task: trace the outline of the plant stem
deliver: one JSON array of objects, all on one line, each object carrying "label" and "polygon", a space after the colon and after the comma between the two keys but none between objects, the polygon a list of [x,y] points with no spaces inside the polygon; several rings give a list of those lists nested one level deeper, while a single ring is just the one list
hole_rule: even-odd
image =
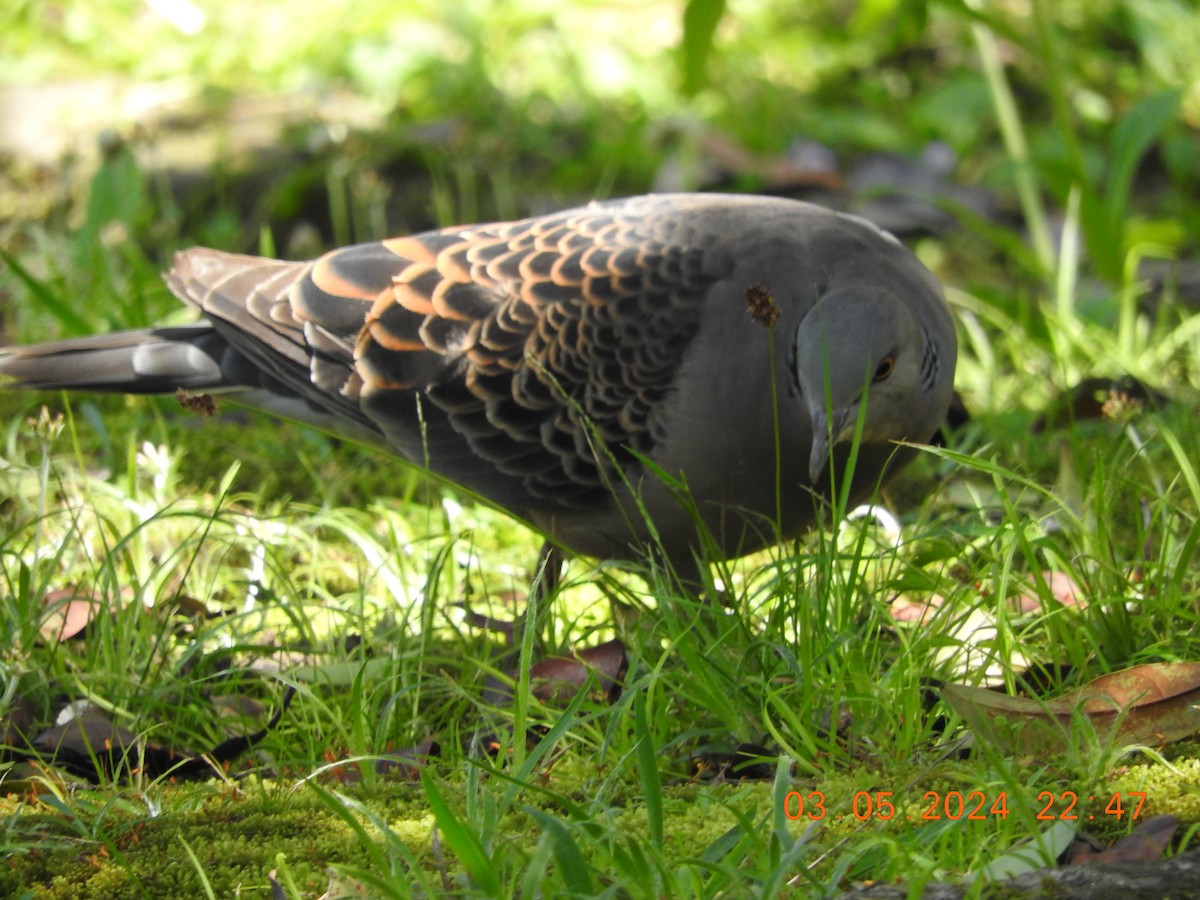
[{"label": "plant stem", "polygon": [[[1005,76],[994,34],[986,25],[976,20],[971,26],[1007,153],[1014,164],[1016,187],[1036,257],[1045,275],[1049,276],[1054,270],[1054,252],[1046,217],[1013,94]],[[980,12],[981,0],[967,0],[969,7]]]}]

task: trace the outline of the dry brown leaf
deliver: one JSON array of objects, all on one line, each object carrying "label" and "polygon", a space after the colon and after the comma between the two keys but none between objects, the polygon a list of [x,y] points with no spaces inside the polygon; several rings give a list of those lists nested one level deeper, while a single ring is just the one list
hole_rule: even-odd
[{"label": "dry brown leaf", "polygon": [[[980,737],[992,741],[1016,754],[1035,754],[1063,748],[1079,718],[1088,721],[1101,743],[1158,745],[1177,741],[1200,731],[1200,662],[1146,664],[1103,676],[1067,695],[1049,701],[1004,695],[981,688],[952,684],[942,686],[942,697]],[[1004,728],[1005,722],[1019,728]]]},{"label": "dry brown leaf", "polygon": [[1071,855],[1069,864],[1132,862],[1148,862],[1161,859],[1179,823],[1176,817],[1164,814],[1151,817],[1110,847],[1099,851],[1079,850]]},{"label": "dry brown leaf", "polygon": [[590,673],[594,671],[597,675],[596,686],[610,695],[617,689],[619,680],[624,673],[627,662],[626,649],[620,640],[612,640],[591,648],[579,651],[572,657],[552,657],[534,665],[530,672],[534,695],[544,701],[569,699],[586,681]]}]

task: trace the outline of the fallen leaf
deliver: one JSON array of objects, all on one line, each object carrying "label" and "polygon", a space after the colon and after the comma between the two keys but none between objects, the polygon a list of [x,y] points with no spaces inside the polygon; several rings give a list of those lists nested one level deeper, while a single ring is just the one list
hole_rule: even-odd
[{"label": "fallen leaf", "polygon": [[614,699],[619,688],[619,680],[624,673],[627,663],[626,649],[620,640],[612,640],[591,648],[579,651],[573,657],[552,657],[535,664],[530,672],[534,696],[543,701],[566,700],[585,684],[590,673],[595,672],[597,676],[597,687]]},{"label": "fallen leaf", "polygon": [[1146,862],[1161,859],[1180,823],[1174,816],[1164,814],[1155,816],[1147,820],[1107,849],[1096,851],[1083,849],[1071,855],[1067,864],[1135,862]]},{"label": "fallen leaf", "polygon": [[733,780],[769,780],[774,777],[779,754],[757,744],[743,743],[731,752],[713,751],[700,752],[692,759],[691,763],[694,774],[701,779],[722,781]]},{"label": "fallen leaf", "polygon": [[144,741],[127,729],[113,722],[106,713],[89,704],[77,709],[68,708],[60,717],[62,721],[43,731],[22,747],[23,742],[0,748],[0,761],[33,761],[62,770],[96,784],[105,778],[126,777],[133,771],[152,779],[169,776],[180,779],[197,779],[212,776],[213,768],[230,762],[253,747],[278,724],[295,694],[295,689],[290,687],[285,690],[280,706],[264,727],[252,734],[231,737],[204,754],[194,754]]},{"label": "fallen leaf", "polygon": [[985,684],[994,685],[1004,684],[1007,672],[1027,670],[1030,661],[1016,648],[1000,640],[995,617],[987,610],[977,607],[952,619],[947,619],[942,643],[934,653],[934,659],[941,672],[947,673],[946,677],[972,677]]},{"label": "fallen leaf", "polygon": [[923,600],[917,599],[901,595],[895,598],[890,604],[888,610],[894,622],[907,624],[927,624],[936,614],[937,610],[945,604],[945,596],[935,593]]},{"label": "fallen leaf", "polygon": [[1200,698],[1200,662],[1145,664],[1097,678],[1076,691],[1050,701],[1005,695],[987,689],[950,683],[941,688],[942,697],[968,724],[979,738],[989,740],[1015,754],[1034,754],[1061,749],[1080,720],[1086,721],[1102,744],[1144,744],[1155,746],[1180,740],[1200,731],[1200,715],[1196,714]]},{"label": "fallen leaf", "polygon": [[415,782],[420,780],[420,771],[430,760],[439,757],[441,752],[440,744],[432,738],[428,737],[409,747],[386,753],[376,761],[376,773],[393,776],[402,780]]},{"label": "fallen leaf", "polygon": [[[1087,602],[1079,585],[1066,573],[1055,570],[1045,570],[1034,577],[1035,587],[1039,581],[1045,585],[1051,597],[1062,606],[1083,609],[1087,607]],[[1043,600],[1036,590],[1022,592],[1010,597],[1009,602],[1019,613],[1036,613],[1044,608]]]},{"label": "fallen leaf", "polygon": [[80,636],[87,626],[104,607],[103,602],[92,593],[81,591],[78,587],[72,586],[48,592],[42,597],[42,604],[46,613],[39,627],[39,635],[45,643],[59,643]]},{"label": "fallen leaf", "polygon": [[30,698],[18,695],[11,702],[7,712],[0,721],[0,745],[12,745],[24,742],[36,719],[38,706]]},{"label": "fallen leaf", "polygon": [[999,881],[1044,868],[1054,863],[1071,844],[1076,832],[1075,824],[1068,821],[1058,821],[1051,825],[1035,839],[1019,845],[1003,855],[993,860],[977,873],[972,873],[969,880],[981,877],[989,881]]}]

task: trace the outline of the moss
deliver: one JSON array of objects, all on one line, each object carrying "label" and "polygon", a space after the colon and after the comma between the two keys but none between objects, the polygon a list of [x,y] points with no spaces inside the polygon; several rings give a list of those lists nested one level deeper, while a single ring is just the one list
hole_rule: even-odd
[{"label": "moss", "polygon": [[[1139,821],[1155,815],[1168,814],[1174,816],[1185,826],[1200,823],[1200,759],[1177,760],[1170,762],[1131,766],[1113,777],[1107,786],[1110,792],[1145,792],[1145,801],[1139,814]],[[1123,797],[1125,808],[1130,811],[1137,802],[1135,798]]]},{"label": "moss", "polygon": [[[110,815],[97,829],[94,837],[13,858],[0,874],[0,894],[13,896],[27,890],[35,897],[73,897],[88,898],[193,897],[205,894],[200,872],[218,896],[227,896],[250,885],[265,885],[276,854],[285,854],[297,883],[317,885],[325,880],[325,867],[332,862],[363,864],[368,860],[367,850],[342,820],[320,804],[311,794],[297,793],[283,806],[263,791],[254,797],[229,793],[222,786],[170,787],[156,797],[165,810],[157,816]],[[199,806],[194,802],[197,791],[214,792]]]},{"label": "moss", "polygon": [[[420,785],[384,781],[340,789],[370,810],[370,816],[357,816],[366,840],[313,791],[288,783],[246,778],[234,785],[222,783],[65,791],[48,801],[0,799],[0,820],[7,821],[9,846],[27,849],[11,855],[0,871],[0,895],[35,897],[191,897],[203,895],[208,885],[218,897],[267,890],[267,876],[281,853],[302,896],[318,896],[328,883],[330,866],[373,875],[468,883],[461,867],[443,839],[440,853],[432,847],[433,821]],[[956,858],[972,859],[971,850],[961,847],[962,828],[938,827],[921,819],[924,791],[998,791],[1000,782],[1025,786],[1009,790],[1009,807],[1016,810],[1022,792],[1028,807],[1042,788],[1071,783],[1042,768],[1027,768],[990,781],[977,765],[944,762],[932,768],[838,770],[792,782],[794,790],[823,792],[827,816],[807,837],[814,850],[868,829],[881,841],[935,848],[954,844]],[[539,784],[570,797],[590,818],[583,822],[564,820],[591,872],[606,872],[633,842],[645,846],[650,824],[635,778],[595,778],[596,764],[584,747],[555,763]],[[661,860],[674,867],[699,858],[741,820],[763,825],[761,838],[769,833],[775,795],[771,782],[687,783],[664,787],[665,834]],[[549,796],[530,790],[509,797],[501,780],[484,778],[471,798],[465,785],[452,779],[440,788],[448,803],[505,869],[535,859],[547,837],[523,807],[538,807],[562,818],[565,811]],[[1098,798],[1114,792],[1146,791],[1141,818],[1167,811],[1187,823],[1200,822],[1200,803],[1186,791],[1200,787],[1200,762],[1180,758],[1168,764],[1130,766],[1094,790]],[[855,793],[891,790],[898,815],[890,823],[861,822],[852,814]],[[1098,816],[1088,829],[1099,834],[1127,829],[1129,823],[1100,815],[1104,799],[1081,811]],[[1007,822],[978,823],[1011,841],[1020,826],[1015,815]],[[806,819],[787,823],[796,838],[812,826]],[[387,822],[387,834],[378,833],[375,822]],[[885,865],[872,856],[861,865]],[[378,853],[389,867],[381,873]],[[1073,786],[1081,795],[1090,788]]]}]

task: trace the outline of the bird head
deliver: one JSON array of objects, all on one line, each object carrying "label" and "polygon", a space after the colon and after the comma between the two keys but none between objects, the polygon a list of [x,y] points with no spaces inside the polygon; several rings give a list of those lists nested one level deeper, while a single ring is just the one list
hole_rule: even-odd
[{"label": "bird head", "polygon": [[811,421],[812,437],[809,471],[811,482],[817,484],[835,446],[853,439],[862,415],[861,439],[864,444],[882,444],[904,440],[925,441],[939,428],[951,397],[955,357],[954,336],[939,319],[933,328],[923,327],[912,307],[887,290],[875,286],[838,289],[824,296],[799,323],[793,344],[796,379]]}]

